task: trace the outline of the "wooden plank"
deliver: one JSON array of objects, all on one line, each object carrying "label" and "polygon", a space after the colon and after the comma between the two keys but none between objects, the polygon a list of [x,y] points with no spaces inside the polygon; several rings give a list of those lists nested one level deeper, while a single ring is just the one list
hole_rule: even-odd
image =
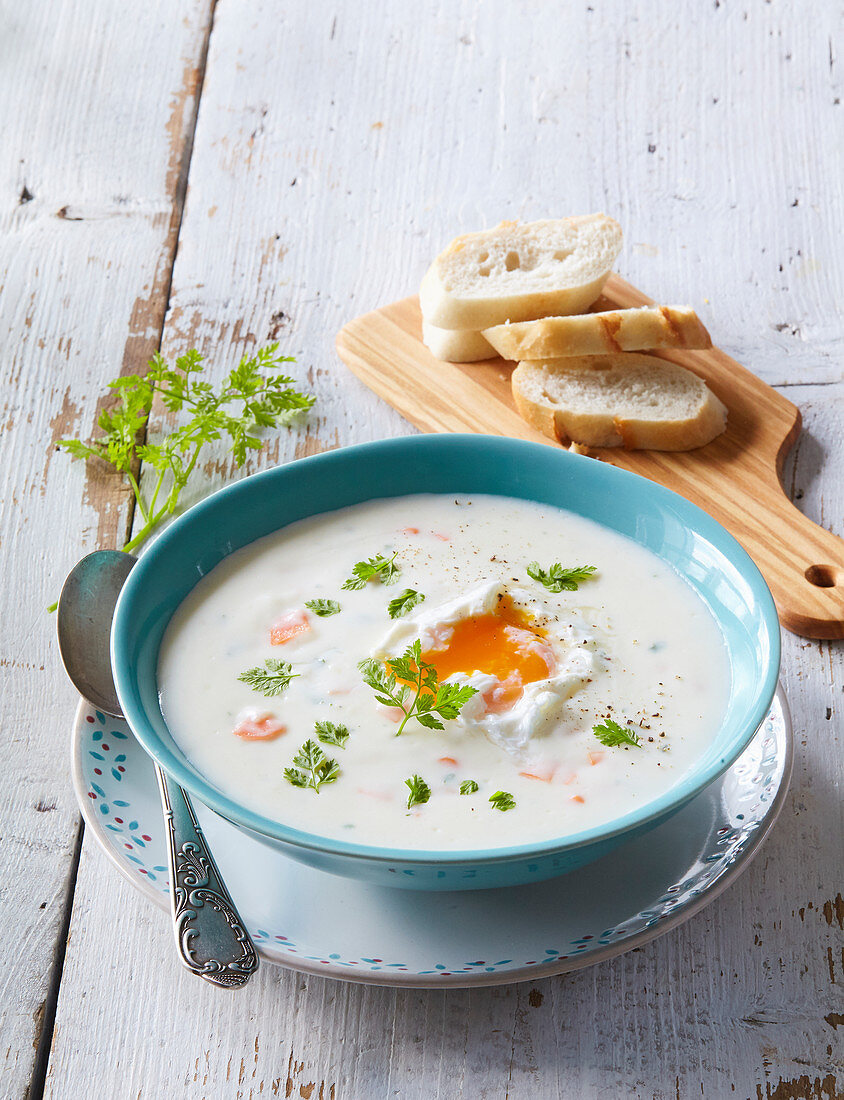
[{"label": "wooden plank", "polygon": [[188,0],[179,9],[164,0],[153,0],[135,12],[106,3],[65,0],[48,5],[27,5],[4,21],[4,65],[0,74],[0,98],[15,108],[4,112],[0,190],[2,240],[0,313],[5,340],[0,401],[0,511],[4,584],[0,592],[2,768],[0,866],[3,897],[3,934],[0,938],[0,1032],[2,1036],[2,1095],[17,1098],[30,1088],[77,844],[79,820],[68,774],[65,745],[75,697],[62,672],[54,640],[55,621],[46,611],[71,564],[86,551],[120,541],[129,522],[125,494],[95,471],[54,453],[57,438],[91,431],[106,382],[122,370],[138,369],[159,339],[179,212],[178,189],[209,12],[208,0]]},{"label": "wooden plank", "polygon": [[[532,217],[605,207],[628,227],[622,274],[665,299],[694,301],[719,344],[770,382],[817,382],[788,394],[805,412],[806,429],[787,479],[810,518],[841,532],[840,399],[834,325],[835,290],[843,276],[834,223],[842,189],[835,152],[837,69],[830,71],[828,39],[841,23],[829,0],[809,19],[778,6],[605,4],[571,7],[472,2],[347,9],[316,0],[285,5],[257,0],[248,7],[222,3],[216,17],[165,341],[171,353],[195,343],[212,353],[216,371],[241,351],[276,335],[299,362],[321,401],[306,430],[275,437],[261,463],[411,429],[343,369],[333,356],[334,333],[351,317],[412,292],[433,252],[458,232],[508,216]],[[85,842],[46,1093],[57,1098],[87,1095],[94,1079],[103,1095],[142,1097],[438,1097],[735,1096],[766,1100],[841,1094],[844,1076],[833,1052],[844,974],[835,949],[835,882],[840,879],[840,810],[832,799],[841,777],[840,724],[822,719],[827,706],[840,709],[841,646],[786,638],[786,674],[801,743],[791,806],[748,876],[687,926],[633,954],[571,977],[512,988],[445,992],[362,989],[265,968],[241,995],[222,996],[176,968],[163,914],[145,907]],[[199,493],[233,473],[221,456],[208,466]],[[788,322],[804,336],[771,328]]]},{"label": "wooden plank", "polygon": [[[796,406],[716,347],[705,351],[670,351],[654,353],[701,376],[729,410],[726,431],[705,446],[686,452],[590,448],[594,457],[654,480],[697,504],[728,528],[755,560],[772,590],[783,626],[806,637],[844,638],[844,541],[806,520],[784,494],[778,475],[783,460],[800,432],[800,413]],[[348,367],[375,392],[423,431],[462,431],[508,436],[560,446],[527,424],[517,412],[509,383],[514,364],[496,358],[469,364],[438,361],[421,342],[422,319],[418,300],[414,295],[348,321],[337,335],[337,351]],[[611,275],[597,308],[629,308],[654,303],[617,275]]]}]

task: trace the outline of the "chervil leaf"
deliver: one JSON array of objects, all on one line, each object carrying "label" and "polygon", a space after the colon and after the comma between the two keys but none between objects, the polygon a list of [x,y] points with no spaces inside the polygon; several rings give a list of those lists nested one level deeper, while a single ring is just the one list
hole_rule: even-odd
[{"label": "chervil leaf", "polygon": [[489,801],[494,808],[503,812],[511,809],[515,807],[516,801],[512,794],[502,791],[497,791],[489,797]]},{"label": "chervil leaf", "polygon": [[426,803],[430,800],[431,793],[430,789],[426,782],[418,775],[414,774],[411,778],[405,780],[405,784],[409,789],[410,793],[407,802],[407,808],[409,809],[416,805]]},{"label": "chervil leaf", "polygon": [[[344,582],[342,586],[342,590],[359,590],[364,588],[367,582],[367,578],[354,575]],[[358,569],[356,565],[354,569]]]},{"label": "chervil leaf", "polygon": [[266,696],[277,696],[288,686],[292,678],[300,675],[293,672],[291,664],[281,659],[269,658],[264,663],[263,667],[258,666],[248,669],[239,676],[238,680],[245,683]]},{"label": "chervil leaf", "polygon": [[380,554],[365,561],[357,562],[352,569],[352,576],[346,580],[342,586],[342,590],[359,590],[365,587],[366,583],[371,580],[375,580],[383,584],[388,585],[395,583],[400,571],[399,567],[395,564],[396,552],[388,559]]},{"label": "chervil leaf", "polygon": [[88,445],[79,440],[69,439],[63,439],[58,441],[57,446],[66,451],[73,457],[77,458],[102,457],[100,450],[93,446]]},{"label": "chervil leaf", "polygon": [[304,604],[319,617],[327,617],[335,615],[341,611],[341,607],[339,603],[333,600],[327,599],[311,599]]},{"label": "chervil leaf", "polygon": [[305,788],[309,786],[309,774],[294,768],[290,767],[284,770],[284,776],[291,784],[297,787]]},{"label": "chervil leaf", "polygon": [[359,670],[363,673],[364,682],[376,692],[376,701],[387,707],[394,707],[405,710],[405,705],[409,690],[406,686],[398,684],[395,676],[391,673],[378,661],[374,659],[367,659],[358,663]]},{"label": "chervil leaf", "polygon": [[469,795],[479,791],[479,784],[475,781],[470,779],[462,782],[459,789],[461,795]]},{"label": "chervil leaf", "polygon": [[543,570],[535,560],[527,566],[527,572],[530,577],[543,585],[551,592],[558,593],[564,590],[569,591],[576,591],[580,583],[589,579],[596,571],[597,566],[583,566],[564,569],[559,562],[553,564],[548,570]]},{"label": "chervil leaf", "polygon": [[388,659],[386,663],[392,673],[399,678],[410,682],[417,676],[421,663],[421,641],[417,639],[409,645],[405,652],[401,656]]},{"label": "chervil leaf", "polygon": [[455,683],[445,682],[437,687],[435,702],[432,708],[443,718],[449,720],[456,718],[465,704],[477,693],[477,689],[468,686]]},{"label": "chervil leaf", "polygon": [[417,709],[417,713],[413,717],[424,727],[430,729],[442,730],[445,728],[442,722],[439,721],[429,713],[420,713]]},{"label": "chervil leaf", "polygon": [[291,767],[285,769],[284,776],[294,786],[313,789],[318,794],[322,785],[334,782],[339,775],[340,771],[337,761],[326,757],[322,749],[313,741],[309,739],[301,747],[294,756]]},{"label": "chervil leaf", "polygon": [[611,719],[606,719],[604,723],[592,727],[595,735],[602,744],[608,747],[616,747],[622,745],[629,745],[637,747],[641,747],[640,741],[637,735],[627,728],[623,727]]},{"label": "chervil leaf", "polygon": [[447,720],[456,719],[465,703],[478,692],[472,687],[447,682],[439,686],[436,667],[423,661],[421,654],[421,640],[415,639],[400,656],[387,659],[384,665],[372,658],[361,661],[358,666],[365,683],[375,691],[377,702],[402,710],[404,716],[396,732],[397,737],[402,733],[408,721],[413,717],[425,728],[440,730],[444,728],[434,715]]},{"label": "chervil leaf", "polygon": [[[256,430],[286,425],[298,413],[313,406],[314,398],[295,389],[295,381],[286,375],[261,373],[293,360],[278,354],[278,344],[272,344],[241,360],[217,389],[199,376],[203,373],[203,358],[195,348],[178,357],[172,367],[158,352],[150,360],[145,374],[124,375],[108,384],[117,403],[101,411],[97,421],[102,434],[88,443],[78,440],[61,440],[58,446],[76,458],[99,458],[110,464],[131,485],[142,522],[136,535],[122,549],[129,551],[140,545],[165,518],[176,511],[181,494],[205,446],[226,437],[236,467],[243,464],[249,452],[262,446]],[[151,410],[157,397],[172,414],[187,413],[188,420],[155,440],[145,439]],[[149,464],[157,473],[149,496],[141,493],[138,471],[139,464]]]},{"label": "chervil leaf", "polygon": [[408,587],[388,603],[388,612],[391,619],[396,619],[405,615],[416,606],[425,600],[425,595]]},{"label": "chervil leaf", "polygon": [[315,731],[320,742],[331,745],[336,747],[345,748],[349,735],[348,728],[344,725],[336,725],[329,721],[315,721]]},{"label": "chervil leaf", "polygon": [[365,683],[373,689],[385,695],[389,695],[396,687],[396,678],[388,673],[384,665],[374,658],[368,658],[358,662],[358,668],[361,672]]}]

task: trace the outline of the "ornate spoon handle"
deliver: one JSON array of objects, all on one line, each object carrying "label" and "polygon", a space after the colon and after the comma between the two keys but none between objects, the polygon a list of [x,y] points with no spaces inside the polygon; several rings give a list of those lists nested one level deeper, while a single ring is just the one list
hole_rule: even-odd
[{"label": "ornate spoon handle", "polygon": [[259,965],[257,952],[225,886],[207,845],[187,793],[156,764],[156,771],[165,817],[171,889],[171,904],[177,948],[183,963],[188,969],[218,986],[237,987],[244,985]]}]

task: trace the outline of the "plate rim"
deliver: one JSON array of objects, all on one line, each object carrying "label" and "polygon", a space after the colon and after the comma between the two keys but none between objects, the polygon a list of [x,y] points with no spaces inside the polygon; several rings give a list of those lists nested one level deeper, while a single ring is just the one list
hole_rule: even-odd
[{"label": "plate rim", "polygon": [[[356,984],[396,988],[469,988],[516,984],[574,972],[611,959],[648,943],[691,919],[728,889],[751,864],[779,817],[789,790],[793,770],[794,742],[791,713],[782,684],[778,682],[774,697],[781,709],[785,736],[781,781],[761,826],[750,835],[742,852],[702,893],[652,925],[585,955],[576,955],[510,971],[480,972],[418,976],[396,971],[359,971],[298,956],[280,955],[266,950],[266,944],[258,941],[256,947],[263,962],[297,972]],[[90,829],[99,849],[130,885],[160,909],[170,911],[169,898],[146,879],[136,875],[109,842],[98,819],[92,812],[82,768],[82,755],[79,751],[84,714],[91,705],[81,696],[74,715],[70,747],[72,784],[86,830]],[[146,751],[136,737],[138,747]]]}]

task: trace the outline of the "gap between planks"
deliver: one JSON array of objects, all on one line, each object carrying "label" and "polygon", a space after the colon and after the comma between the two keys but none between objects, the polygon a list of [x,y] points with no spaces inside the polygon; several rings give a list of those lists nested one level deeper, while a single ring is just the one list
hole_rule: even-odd
[{"label": "gap between planks", "polygon": [[[153,315],[151,319],[154,326],[153,350],[160,350],[172,286],[173,274],[182,224],[199,110],[204,82],[217,0],[210,0],[196,68],[197,76],[190,119],[184,132],[181,150],[177,150],[178,170],[175,180],[171,213],[167,232],[163,274],[158,287],[153,286],[153,294],[146,304]],[[68,877],[68,886],[50,974],[48,994],[44,1004],[31,1080],[26,1100],[39,1100],[43,1097],[52,1048],[52,1041],[74,901],[76,881],[84,836],[84,824],[79,816],[78,830]],[[139,365],[131,351],[134,336],[129,332],[121,375],[138,370]],[[131,497],[127,508],[124,532],[124,542],[130,538],[136,510],[135,498]],[[148,347],[144,352],[144,367],[149,356]],[[190,88],[186,85],[182,93],[189,96]],[[139,463],[134,475],[139,478],[140,468]]]}]

